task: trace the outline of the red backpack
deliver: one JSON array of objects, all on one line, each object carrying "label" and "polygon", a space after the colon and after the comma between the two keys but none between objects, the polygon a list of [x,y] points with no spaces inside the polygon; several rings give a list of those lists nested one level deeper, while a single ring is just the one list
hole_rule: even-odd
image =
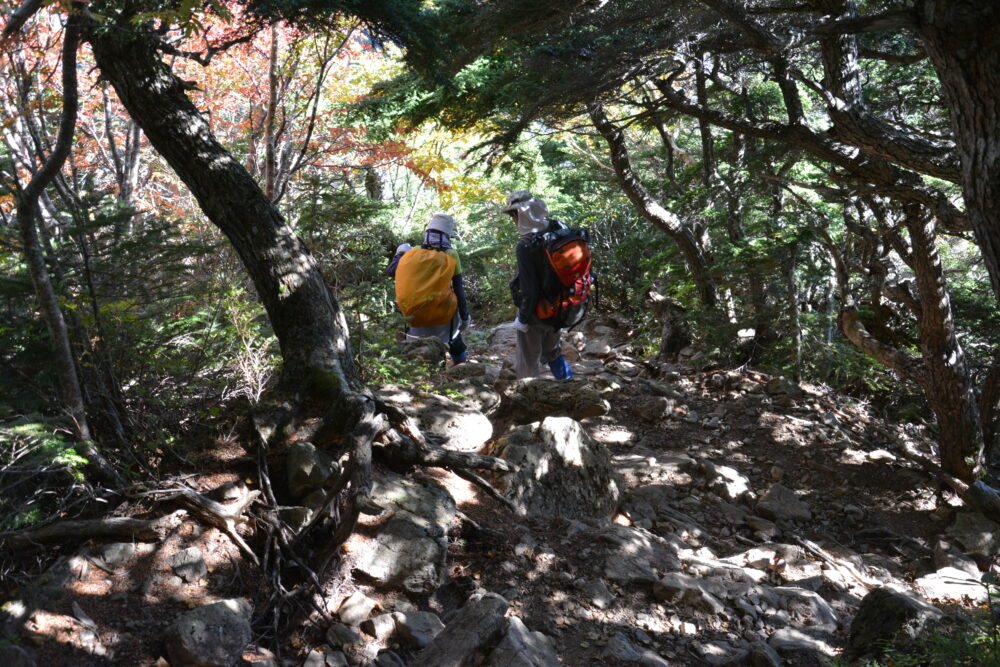
[{"label": "red backpack", "polygon": [[577,228],[562,228],[542,234],[542,246],[545,257],[541,293],[536,306],[536,315],[540,319],[568,329],[580,323],[586,314],[591,289],[595,284],[595,277],[592,271],[592,261],[589,245],[589,231]]}]

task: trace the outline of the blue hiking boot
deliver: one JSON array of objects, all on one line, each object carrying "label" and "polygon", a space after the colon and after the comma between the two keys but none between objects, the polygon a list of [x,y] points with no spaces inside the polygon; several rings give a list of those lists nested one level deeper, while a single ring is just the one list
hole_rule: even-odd
[{"label": "blue hiking boot", "polygon": [[572,379],[573,375],[569,363],[561,354],[559,357],[548,364],[549,367],[553,375],[556,379],[565,380]]}]

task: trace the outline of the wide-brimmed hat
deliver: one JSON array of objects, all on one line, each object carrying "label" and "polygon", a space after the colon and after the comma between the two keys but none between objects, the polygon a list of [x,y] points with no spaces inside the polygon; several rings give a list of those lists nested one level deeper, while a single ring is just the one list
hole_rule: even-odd
[{"label": "wide-brimmed hat", "polygon": [[534,198],[530,191],[513,191],[508,195],[507,204],[502,210],[502,212],[507,213],[514,212],[524,203]]},{"label": "wide-brimmed hat", "polygon": [[435,213],[430,219],[426,227],[429,230],[436,230],[442,232],[450,237],[454,235],[454,230],[455,222],[453,217],[444,213]]}]

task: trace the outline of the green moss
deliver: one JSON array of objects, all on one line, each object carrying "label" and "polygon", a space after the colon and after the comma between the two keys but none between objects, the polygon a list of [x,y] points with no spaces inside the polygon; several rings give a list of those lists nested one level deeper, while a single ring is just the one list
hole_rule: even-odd
[{"label": "green moss", "polygon": [[321,369],[312,369],[309,373],[306,383],[306,389],[309,396],[313,398],[322,399],[336,399],[343,395],[345,390],[344,383],[340,375],[332,371]]}]

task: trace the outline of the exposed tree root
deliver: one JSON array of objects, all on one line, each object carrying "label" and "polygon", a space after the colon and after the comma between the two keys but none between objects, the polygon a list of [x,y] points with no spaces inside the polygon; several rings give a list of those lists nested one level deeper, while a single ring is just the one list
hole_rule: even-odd
[{"label": "exposed tree root", "polygon": [[505,505],[512,512],[516,511],[514,504],[493,487],[491,484],[481,477],[470,471],[457,468],[451,470],[453,473],[461,478],[471,482],[488,494],[491,497]]},{"label": "exposed tree root", "polygon": [[876,426],[877,430],[885,437],[895,444],[903,457],[917,464],[932,476],[942,481],[956,493],[965,504],[980,512],[992,520],[1000,522],[1000,492],[981,480],[975,482],[971,485],[956,477],[946,472],[938,465],[925,456],[911,449],[906,441],[896,436],[887,430]]},{"label": "exposed tree root", "polygon": [[18,550],[33,547],[40,547],[44,543],[63,541],[76,541],[94,538],[115,538],[153,541],[162,539],[164,530],[168,527],[176,516],[177,512],[152,520],[116,517],[100,519],[62,521],[36,528],[0,534],[0,546],[13,550]]}]

